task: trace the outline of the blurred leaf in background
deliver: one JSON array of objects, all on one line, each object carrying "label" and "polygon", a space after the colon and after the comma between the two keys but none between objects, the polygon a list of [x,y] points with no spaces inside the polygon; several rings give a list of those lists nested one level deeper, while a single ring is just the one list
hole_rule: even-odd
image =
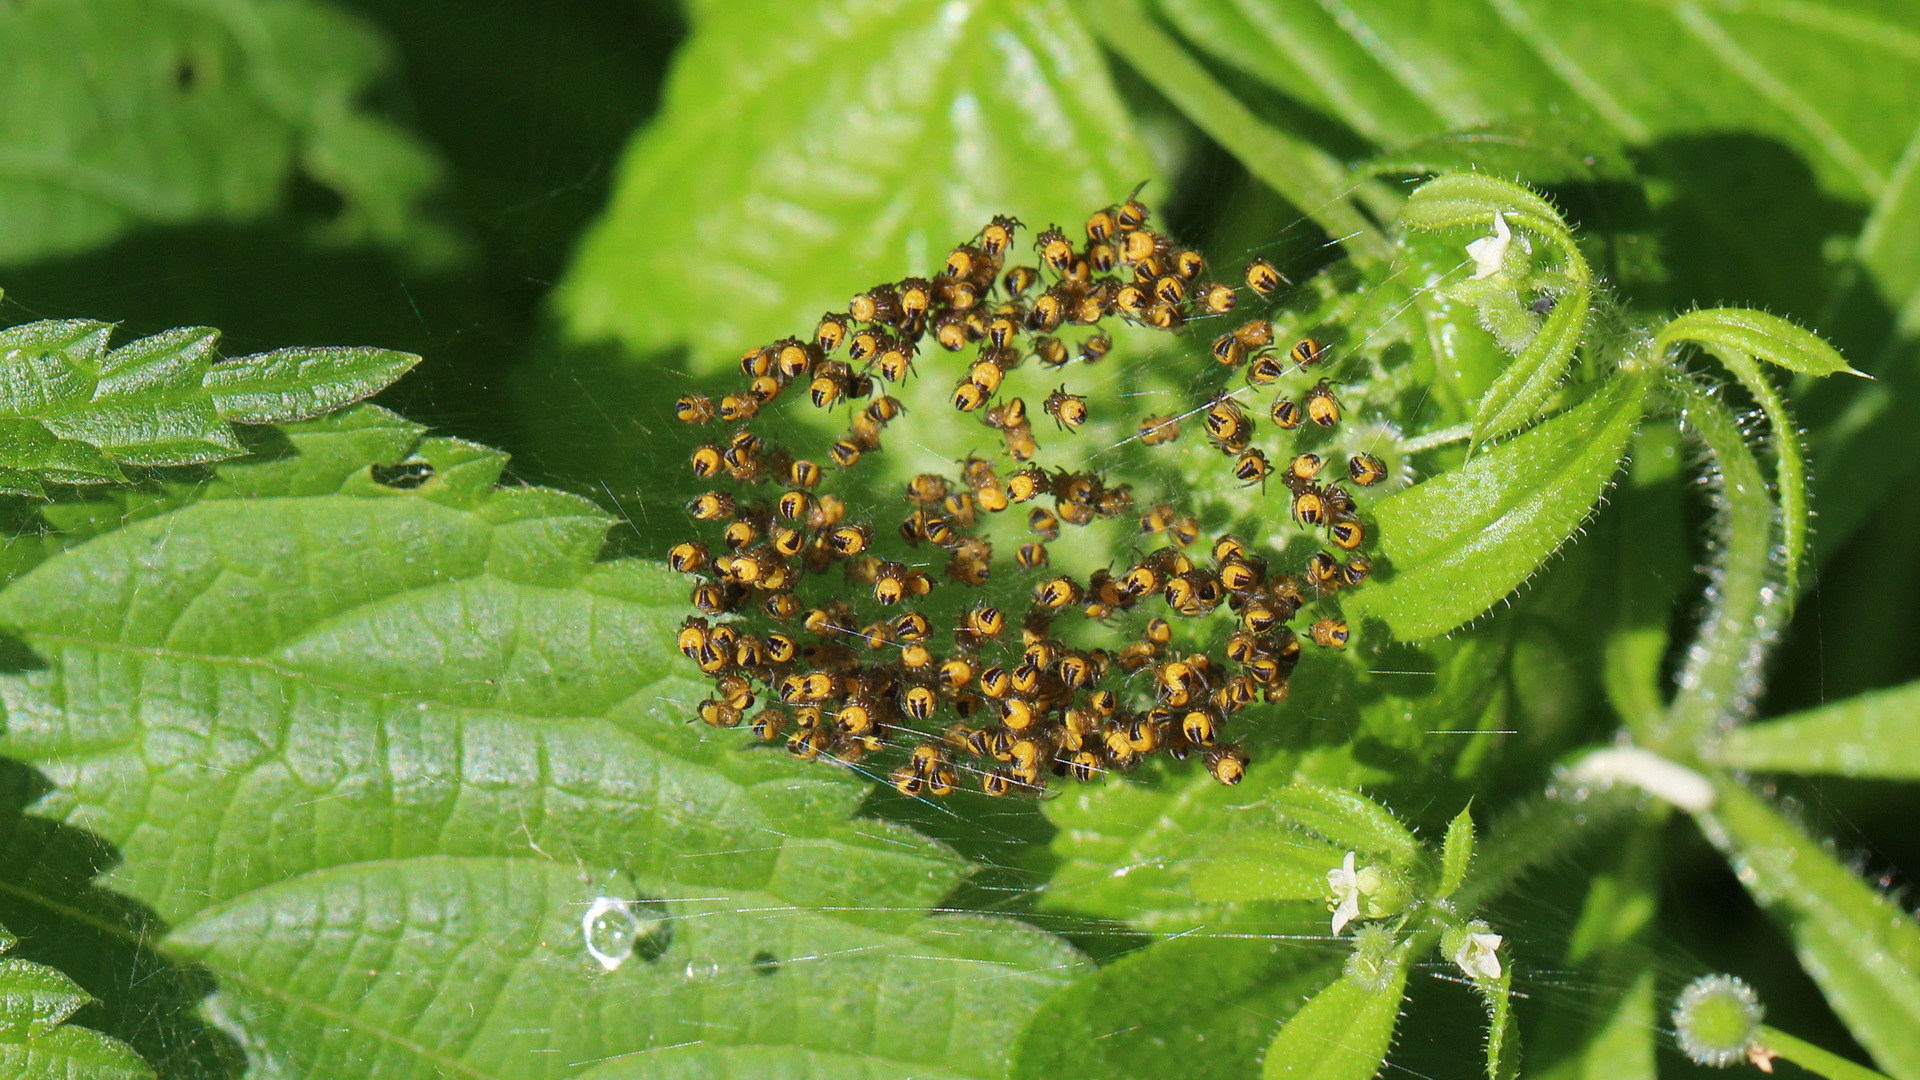
[{"label": "blurred leaf in background", "polygon": [[389,43],[374,26],[323,0],[239,0],[210,4],[108,0],[85,4],[31,0],[0,11],[0,93],[7,102],[0,131],[0,266],[87,250],[141,227],[255,220],[273,211],[297,176],[324,187],[338,202],[337,212],[318,231],[326,242],[383,244],[424,266],[444,264],[461,251],[456,235],[423,205],[445,178],[439,157],[416,136],[364,108],[361,99],[396,59]]},{"label": "blurred leaf in background", "polygon": [[906,0],[839,0],[819,6],[754,0],[705,6],[685,47],[677,54],[662,113],[631,145],[608,214],[591,230],[557,299],[571,331],[582,338],[612,337],[639,351],[690,344],[699,370],[714,370],[745,348],[804,330],[875,280],[937,271],[956,238],[970,237],[993,215],[1016,209],[1036,231],[1058,220],[1071,225],[1156,175],[1094,43],[1066,0]]}]

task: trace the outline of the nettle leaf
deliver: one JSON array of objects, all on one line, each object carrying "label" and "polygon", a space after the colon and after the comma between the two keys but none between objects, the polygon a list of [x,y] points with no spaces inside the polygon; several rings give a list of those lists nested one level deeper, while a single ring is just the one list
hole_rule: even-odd
[{"label": "nettle leaf", "polygon": [[92,484],[126,479],[121,466],[170,466],[210,463],[245,453],[230,425],[300,421],[358,401],[386,387],[420,361],[416,355],[374,348],[302,348],[221,361],[216,351],[219,332],[206,328],[178,328],[108,349],[112,325],[86,320],[54,320],[0,329],[0,492],[43,495],[42,483]]},{"label": "nettle leaf", "polygon": [[71,1080],[129,1080],[154,1076],[153,1070],[130,1047],[104,1034],[65,1023],[76,1011],[94,1000],[86,991],[56,969],[20,958],[6,956],[17,944],[17,939],[0,927],[0,1080],[41,1080],[50,1076]]},{"label": "nettle leaf", "polygon": [[1357,169],[1375,175],[1411,175],[1476,172],[1505,177],[1517,177],[1535,183],[1623,180],[1632,178],[1635,172],[1616,136],[1590,114],[1541,113],[1512,116],[1460,130],[1426,136],[1378,154],[1358,164]]},{"label": "nettle leaf", "polygon": [[1618,468],[1628,440],[1640,418],[1651,381],[1644,372],[1622,371],[1584,403],[1469,461],[1465,466],[1421,482],[1374,505],[1381,538],[1380,562],[1392,567],[1392,574],[1359,590],[1343,605],[1350,619],[1381,619],[1403,641],[1445,634],[1481,615],[1525,581],[1572,534],[1591,511]]},{"label": "nettle leaf", "polygon": [[1914,720],[1920,713],[1920,682],[1898,688],[1863,694],[1829,706],[1730,731],[1714,752],[1718,760],[1731,767],[1748,770],[1887,779],[1920,779],[1920,727]]},{"label": "nettle leaf", "polygon": [[221,415],[237,423],[263,424],[309,419],[368,397],[395,380],[420,360],[415,355],[377,348],[326,348],[296,347],[231,360],[208,371],[205,386]]},{"label": "nettle leaf", "polygon": [[[124,858],[103,883],[138,899],[172,926],[160,948],[205,966],[220,987],[207,1009],[262,1065],[301,1075],[607,1077],[757,1072],[773,1060],[828,1073],[859,1061],[867,1076],[1001,1076],[1030,1013],[1085,967],[1075,952],[1049,936],[1000,919],[927,913],[967,870],[959,856],[901,826],[852,816],[871,782],[688,722],[705,691],[671,646],[685,609],[684,580],[649,562],[595,562],[611,519],[585,500],[548,489],[495,487],[506,456],[460,440],[426,438],[391,414],[364,407],[288,429],[292,454],[225,466],[201,498],[73,546],[0,592],[0,619],[39,659],[0,684],[9,719],[0,751],[38,765],[56,785],[35,812],[94,832]],[[589,952],[585,917],[606,896],[635,933],[607,940],[611,970]]]},{"label": "nettle leaf", "polygon": [[1400,1009],[1408,970],[1414,955],[1414,942],[1407,942],[1367,966],[1356,955],[1345,974],[1314,996],[1282,1029],[1266,1052],[1263,1073],[1264,1080],[1370,1080],[1379,1072],[1389,1050]]},{"label": "nettle leaf", "polygon": [[1920,1027],[1920,924],[1889,897],[1877,893],[1842,865],[1822,846],[1737,782],[1723,780],[1716,784],[1717,803],[1701,820],[1705,832],[1736,866],[1741,881],[1790,933],[1801,965],[1821,988],[1834,1011],[1882,1069],[1896,1078],[1920,1077],[1920,1044],[1912,1036]]},{"label": "nettle leaf", "polygon": [[391,68],[393,53],[378,32],[337,5],[310,0],[249,0],[213,5],[104,0],[92,4],[14,4],[0,14],[0,54],[8,58],[1,91],[11,106],[0,120],[0,150],[11,164],[0,184],[0,264],[17,264],[96,247],[141,226],[258,219],[280,204],[297,171],[333,189],[344,205],[328,228],[334,237],[400,246],[418,259],[440,261],[455,250],[449,231],[420,210],[422,201],[439,185],[440,165],[423,142],[364,108],[366,93]]},{"label": "nettle leaf", "polygon": [[1870,12],[1829,1],[1792,8],[1650,4],[1616,0],[1570,5],[1540,0],[1434,8],[1385,0],[1350,0],[1336,12],[1306,0],[1159,0],[1159,7],[1190,40],[1252,77],[1341,121],[1378,146],[1402,146],[1432,135],[1500,121],[1522,104],[1530,112],[1592,117],[1617,141],[1640,145],[1683,133],[1756,131],[1785,142],[1810,162],[1823,185],[1854,197],[1878,195],[1888,185],[1908,141],[1919,100],[1920,57],[1910,46],[1920,25],[1906,8],[1882,5]]},{"label": "nettle leaf", "polygon": [[821,6],[759,0],[709,7],[677,56],[662,113],[630,147],[609,213],[591,231],[558,299],[575,334],[616,337],[638,350],[690,343],[699,368],[716,371],[747,347],[810,329],[824,310],[843,310],[850,296],[880,280],[937,271],[954,239],[972,236],[993,214],[1019,212],[1037,229],[1055,221],[1074,225],[1155,174],[1097,50],[1067,2],[834,0]]}]

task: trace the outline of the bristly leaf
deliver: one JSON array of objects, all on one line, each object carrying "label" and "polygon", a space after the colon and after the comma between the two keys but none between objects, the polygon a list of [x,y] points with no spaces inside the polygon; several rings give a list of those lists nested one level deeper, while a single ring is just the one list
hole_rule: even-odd
[{"label": "bristly leaf", "polygon": [[1656,347],[1664,351],[1682,343],[1697,344],[1716,356],[1753,396],[1767,416],[1776,458],[1775,471],[1781,509],[1789,602],[1798,595],[1800,566],[1806,553],[1810,514],[1806,457],[1798,426],[1784,400],[1754,361],[1764,360],[1800,374],[1821,376],[1844,372],[1858,375],[1832,346],[1816,335],[1778,317],[1756,310],[1719,308],[1689,312],[1669,321],[1656,335]]},{"label": "bristly leaf", "polygon": [[1375,505],[1381,536],[1381,562],[1392,573],[1358,591],[1344,605],[1350,619],[1380,618],[1402,641],[1442,635],[1480,616],[1528,578],[1571,535],[1595,505],[1619,464],[1629,437],[1638,423],[1650,385],[1646,373],[1622,371],[1587,401],[1453,470],[1418,484]]},{"label": "bristly leaf", "polygon": [[68,1080],[141,1080],[155,1075],[135,1051],[118,1040],[88,1029],[65,1024],[73,1013],[94,999],[83,989],[57,969],[8,955],[18,941],[0,926],[0,1080],[44,1080],[53,1076]]},{"label": "bristly leaf", "polygon": [[1920,714],[1920,683],[1861,695],[1817,709],[1729,731],[1714,753],[1719,761],[1733,768],[1756,771],[1838,775],[1860,778],[1920,780],[1920,725],[1914,721]]},{"label": "bristly leaf", "polygon": [[1509,225],[1522,227],[1542,235],[1559,245],[1572,246],[1572,235],[1558,211],[1543,198],[1521,184],[1472,173],[1453,173],[1431,180],[1413,191],[1397,222],[1406,227],[1429,231],[1477,226],[1491,227],[1496,214],[1504,216]]},{"label": "bristly leaf", "polygon": [[1313,997],[1283,1028],[1266,1052],[1263,1073],[1264,1080],[1370,1080],[1379,1072],[1389,1050],[1399,1014],[1407,973],[1414,954],[1415,942],[1407,942],[1383,957],[1372,958],[1379,970],[1354,970],[1361,957],[1350,959],[1348,972]]},{"label": "bristly leaf", "polygon": [[[1569,369],[1584,334],[1591,298],[1591,274],[1564,220],[1548,202],[1522,185],[1477,174],[1459,173],[1442,176],[1416,189],[1398,217],[1403,227],[1431,231],[1460,229],[1469,226],[1522,230],[1489,250],[1508,253],[1487,260],[1469,283],[1480,305],[1482,319],[1515,358],[1479,401],[1473,421],[1475,445],[1522,428],[1540,416]],[[1563,263],[1544,274],[1530,269],[1515,275],[1506,268],[1509,263],[1530,267],[1528,231],[1555,249]],[[1530,292],[1550,281],[1554,305],[1537,325],[1520,299],[1523,286]]]},{"label": "bristly leaf", "polygon": [[1729,348],[1741,354],[1759,358],[1801,374],[1822,376],[1841,373],[1863,375],[1848,365],[1837,350],[1818,335],[1777,316],[1751,309],[1718,308],[1692,311],[1673,318],[1657,332],[1656,343],[1662,349],[1681,342],[1692,342],[1717,353],[1718,348]]},{"label": "bristly leaf", "polygon": [[40,496],[46,483],[93,484],[124,480],[123,466],[151,467],[202,464],[233,458],[245,451],[230,425],[300,421],[358,401],[386,387],[420,360],[416,355],[377,349],[290,349],[223,362],[216,355],[218,332],[207,328],[176,328],[109,350],[110,324],[86,320],[54,320],[0,329],[0,492]]},{"label": "bristly leaf", "polygon": [[[609,212],[590,232],[559,294],[560,308],[576,334],[616,337],[638,350],[690,343],[696,368],[713,371],[747,348],[810,329],[824,310],[844,310],[850,296],[876,282],[938,271],[952,242],[975,234],[996,213],[1017,213],[1036,231],[1056,222],[1075,228],[1090,210],[1116,201],[1156,172],[1116,91],[1101,53],[1069,2],[952,4],[939,0],[836,0],[811,6],[779,0],[745,0],[710,7],[676,58],[662,109],[627,151]],[[1015,240],[1020,252],[1031,242],[1031,230]]]},{"label": "bristly leaf", "polygon": [[[689,725],[706,690],[672,645],[685,611],[685,580],[652,563],[595,561],[612,519],[585,500],[545,488],[496,488],[506,455],[454,439],[428,439],[390,414],[367,406],[287,429],[294,454],[225,466],[200,499],[67,548],[0,592],[0,619],[45,662],[0,680],[8,721],[0,752],[37,764],[56,786],[36,809],[105,838],[123,857],[106,883],[144,902],[171,925],[159,947],[204,965],[221,987],[208,1011],[246,1044],[300,1075],[333,1075],[378,1061],[386,1079],[523,1074],[535,1049],[561,1063],[610,1058],[600,1078],[760,1068],[770,1055],[826,1073],[845,1061],[886,1062],[898,1074],[1004,1075],[1027,1016],[1085,965],[1058,940],[1006,920],[929,914],[968,868],[955,854],[899,825],[852,817],[872,785],[862,775],[803,762],[737,733]],[[645,930],[611,966],[593,956],[583,917],[604,896]],[[387,465],[412,466],[406,485],[382,484]]]},{"label": "bristly leaf", "polygon": [[[1135,1080],[1140,1077],[1180,1077],[1184,1080],[1256,1080],[1260,1072],[1259,1058],[1279,1027],[1313,991],[1330,982],[1338,970],[1334,961],[1316,949],[1252,947],[1232,922],[1210,924],[1208,934],[1173,937],[1122,957],[1063,989],[1035,1015],[1017,1051],[1013,1080]],[[1272,933],[1274,924],[1264,920],[1246,925],[1252,934]]]},{"label": "bristly leaf", "polygon": [[1920,1042],[1912,1037],[1920,1028],[1920,924],[1887,896],[1877,894],[1812,839],[1739,783],[1724,779],[1717,784],[1718,805],[1700,818],[1705,832],[1733,863],[1743,884],[1790,933],[1803,968],[1810,974],[1853,1036],[1888,1074],[1902,1080],[1920,1078]]},{"label": "bristly leaf", "polygon": [[1475,839],[1475,829],[1469,807],[1465,807],[1450,823],[1443,842],[1441,865],[1441,877],[1437,894],[1441,899],[1451,896],[1463,882],[1471,864]]},{"label": "bristly leaf", "polygon": [[1302,781],[1277,790],[1270,801],[1278,817],[1291,826],[1324,838],[1338,848],[1381,857],[1396,867],[1411,868],[1421,856],[1420,845],[1411,832],[1389,810],[1358,792]]}]

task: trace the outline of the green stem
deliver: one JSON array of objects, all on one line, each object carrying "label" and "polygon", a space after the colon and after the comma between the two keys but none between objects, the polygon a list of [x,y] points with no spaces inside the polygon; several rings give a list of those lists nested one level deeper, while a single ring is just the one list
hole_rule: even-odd
[{"label": "green stem", "polygon": [[1346,247],[1357,261],[1385,262],[1390,256],[1389,242],[1354,204],[1353,195],[1371,182],[1356,177],[1338,161],[1310,143],[1262,122],[1176,41],[1162,30],[1137,0],[1088,0],[1080,9],[1098,37],[1196,125],[1236,157],[1254,175],[1299,208]]},{"label": "green stem", "polygon": [[[1798,426],[1782,396],[1766,376],[1755,357],[1721,342],[1702,342],[1702,347],[1711,352],[1754,398],[1767,419],[1774,451],[1776,482],[1780,502],[1787,594],[1785,599],[1789,612],[1799,592],[1799,571],[1806,552],[1810,517],[1808,498],[1806,454]],[[1657,342],[1664,351],[1680,343],[1663,336]]]},{"label": "green stem", "polygon": [[1774,1054],[1828,1080],[1890,1080],[1884,1074],[1856,1063],[1769,1026],[1762,1026],[1759,1035],[1759,1045]]},{"label": "green stem", "polygon": [[1470,422],[1434,431],[1404,440],[1399,449],[1404,453],[1411,454],[1471,439],[1473,428]]},{"label": "green stem", "polygon": [[1687,656],[1674,702],[1655,730],[1634,732],[1641,744],[1689,766],[1697,760],[1699,743],[1715,731],[1744,719],[1761,685],[1763,662],[1788,609],[1781,581],[1776,528],[1778,513],[1768,483],[1735,417],[1715,394],[1688,375],[1671,368],[1667,388],[1685,425],[1701,440],[1716,466],[1714,538],[1716,547],[1705,616]]},{"label": "green stem", "polygon": [[1517,884],[1532,868],[1566,858],[1577,846],[1641,802],[1639,791],[1621,785],[1576,799],[1546,794],[1521,804],[1498,823],[1487,844],[1478,853],[1467,879],[1452,899],[1456,910],[1464,915],[1473,912]]}]

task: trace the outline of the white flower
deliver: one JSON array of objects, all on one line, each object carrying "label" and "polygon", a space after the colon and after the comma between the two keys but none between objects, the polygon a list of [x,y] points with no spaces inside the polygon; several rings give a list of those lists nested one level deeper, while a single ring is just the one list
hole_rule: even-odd
[{"label": "white flower", "polygon": [[1452,960],[1467,976],[1476,980],[1498,980],[1502,970],[1497,951],[1504,940],[1501,935],[1490,933],[1471,933],[1466,936],[1454,953]]},{"label": "white flower", "polygon": [[1494,219],[1495,234],[1475,240],[1466,245],[1466,252],[1477,266],[1472,278],[1478,280],[1488,278],[1500,272],[1514,235],[1500,212],[1496,212]]},{"label": "white flower", "polygon": [[1360,896],[1376,891],[1381,883],[1378,871],[1371,867],[1355,870],[1356,852],[1350,851],[1345,854],[1341,867],[1331,868],[1327,873],[1328,886],[1332,893],[1333,913],[1331,923],[1333,935],[1339,935],[1345,926],[1360,917]]}]

